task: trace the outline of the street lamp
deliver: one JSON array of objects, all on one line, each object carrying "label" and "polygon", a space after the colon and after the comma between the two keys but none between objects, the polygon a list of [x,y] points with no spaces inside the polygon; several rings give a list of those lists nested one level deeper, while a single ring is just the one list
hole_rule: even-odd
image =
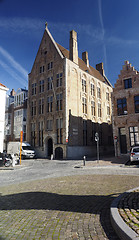
[{"label": "street lamp", "polygon": [[97,131],[95,134],[95,140],[97,143],[97,158],[99,164],[99,135]]}]

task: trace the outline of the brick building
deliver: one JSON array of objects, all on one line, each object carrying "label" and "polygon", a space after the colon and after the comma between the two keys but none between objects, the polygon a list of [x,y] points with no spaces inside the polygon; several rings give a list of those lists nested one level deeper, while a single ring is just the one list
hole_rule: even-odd
[{"label": "brick building", "polygon": [[115,146],[116,154],[122,154],[126,153],[130,150],[131,146],[139,145],[139,72],[134,69],[128,61],[125,61],[125,64],[124,64],[114,88],[112,96],[113,106],[113,134],[115,138]]},{"label": "brick building", "polygon": [[[40,46],[29,77],[28,96],[27,139],[35,148],[39,156],[49,157],[53,154],[55,158],[78,158],[85,155],[90,156],[96,156],[96,150],[95,133],[98,132],[100,141],[100,149],[103,153],[108,151],[108,146],[113,145],[111,118],[111,97],[112,87],[104,73],[103,63],[97,64],[95,69],[89,65],[88,52],[83,52],[81,60],[78,56],[78,51],[77,34],[73,29],[70,33],[69,50],[56,43],[49,31],[47,25],[40,45]],[[113,147],[109,147],[109,151],[113,149]]]}]

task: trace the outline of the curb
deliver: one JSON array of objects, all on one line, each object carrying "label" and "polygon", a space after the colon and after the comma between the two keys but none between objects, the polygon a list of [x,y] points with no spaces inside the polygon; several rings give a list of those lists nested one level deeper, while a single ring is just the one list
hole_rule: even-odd
[{"label": "curb", "polygon": [[12,167],[0,167],[0,170],[14,170],[14,168]]},{"label": "curb", "polygon": [[115,231],[119,237],[120,239],[125,240],[139,240],[139,235],[135,232],[129,227],[128,226],[124,221],[120,215],[118,209],[118,204],[121,199],[126,193],[131,192],[137,189],[139,189],[139,187],[132,189],[126,192],[125,192],[117,197],[112,203],[110,209],[110,215],[111,223]]}]

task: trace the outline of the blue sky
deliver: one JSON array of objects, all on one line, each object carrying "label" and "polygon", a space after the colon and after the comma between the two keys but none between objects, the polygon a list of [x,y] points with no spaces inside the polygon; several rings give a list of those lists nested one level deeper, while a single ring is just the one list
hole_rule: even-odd
[{"label": "blue sky", "polygon": [[103,62],[106,75],[113,86],[123,65],[125,60],[128,60],[136,70],[139,70],[139,33],[138,29],[139,23],[139,0],[85,0],[72,0],[68,1],[62,0],[56,1],[58,0],[49,1],[51,0],[19,0],[0,0],[0,82],[6,85],[10,90],[14,87],[15,91],[20,87],[28,87],[28,73],[30,72],[37,53],[41,39],[43,35],[45,27],[45,22],[47,21],[49,30],[56,41],[57,42],[66,48],[69,48],[69,31],[73,29],[78,32],[78,44],[79,56],[80,58],[83,51],[88,51],[90,64],[94,67],[98,63]]}]

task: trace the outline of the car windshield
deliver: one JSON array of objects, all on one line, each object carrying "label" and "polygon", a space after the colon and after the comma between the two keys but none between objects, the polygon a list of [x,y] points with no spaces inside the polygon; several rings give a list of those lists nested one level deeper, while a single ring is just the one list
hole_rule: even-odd
[{"label": "car windshield", "polygon": [[136,153],[138,152],[139,154],[139,148],[135,148],[134,147],[133,152]]},{"label": "car windshield", "polygon": [[23,150],[32,150],[34,149],[30,146],[22,146]]}]

